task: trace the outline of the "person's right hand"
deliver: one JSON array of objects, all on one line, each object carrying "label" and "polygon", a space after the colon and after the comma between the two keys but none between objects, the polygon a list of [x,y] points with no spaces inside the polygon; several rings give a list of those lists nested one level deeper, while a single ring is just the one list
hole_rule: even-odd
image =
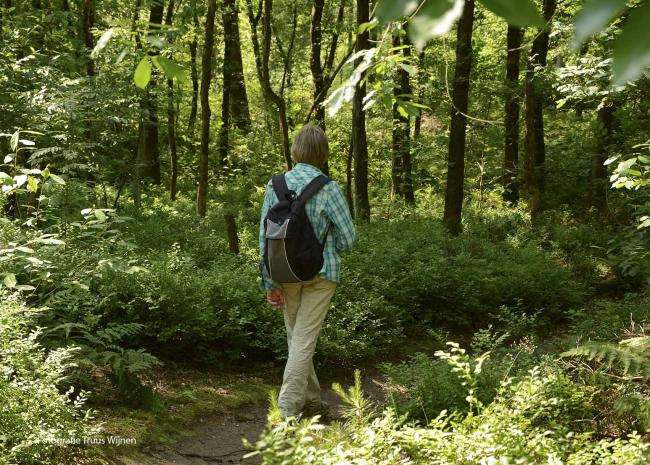
[{"label": "person's right hand", "polygon": [[267,291],[267,301],[275,308],[279,310],[283,309],[285,304],[284,293],[282,288],[275,288]]}]

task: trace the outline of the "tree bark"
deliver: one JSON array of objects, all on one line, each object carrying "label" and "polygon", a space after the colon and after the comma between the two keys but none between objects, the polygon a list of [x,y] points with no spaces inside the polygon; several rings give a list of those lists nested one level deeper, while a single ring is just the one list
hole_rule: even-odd
[{"label": "tree bark", "polygon": [[[152,77],[145,95],[142,101],[142,110],[146,118],[144,124],[145,133],[142,162],[142,175],[152,183],[158,185],[161,181],[160,157],[159,142],[159,124],[157,110],[157,100],[155,91],[152,90],[156,85],[155,77]],[[163,0],[153,0],[151,7],[149,21],[149,35],[160,31],[164,12]],[[150,49],[149,55],[156,56],[158,52]]]},{"label": "tree bark", "polygon": [[[549,29],[545,28],[537,34],[532,44],[529,61],[527,68],[525,88],[525,106],[526,110],[525,117],[526,128],[525,147],[525,180],[530,202],[531,215],[534,220],[538,218],[544,207],[543,203],[545,183],[545,148],[543,114],[544,96],[535,77],[536,68],[546,67],[549,42]],[[544,0],[543,13],[545,20],[549,23],[556,9],[556,0]]]},{"label": "tree bark", "polygon": [[592,156],[591,163],[591,204],[603,213],[607,210],[607,191],[608,183],[606,167],[604,165],[610,151],[613,141],[614,125],[615,119],[614,114],[617,108],[616,103],[609,98],[605,98],[601,103],[597,111],[596,144],[596,148]]},{"label": "tree bark", "polygon": [[190,43],[191,77],[192,85],[192,96],[188,121],[188,128],[189,150],[192,155],[194,152],[194,135],[196,120],[198,109],[199,82],[198,77],[197,61],[198,35],[199,24],[196,6],[196,0],[193,0],[192,4],[194,29],[195,28],[192,40]]},{"label": "tree bark", "polygon": [[321,128],[325,129],[325,109],[322,104],[323,98],[324,79],[323,70],[321,59],[322,31],[322,17],[325,5],[325,0],[313,0],[310,35],[311,41],[311,50],[310,67],[314,88],[314,105],[316,106],[315,115],[315,121]]},{"label": "tree bark", "polygon": [[346,198],[350,213],[352,218],[356,217],[355,216],[354,202],[353,191],[353,172],[352,168],[354,156],[353,147],[353,139],[351,134],[348,150],[346,164]]},{"label": "tree bark", "polygon": [[471,66],[472,62],[472,33],[475,4],[474,0],[467,0],[464,5],[463,11],[457,27],[456,60],[452,94],[451,122],[448,152],[448,166],[443,221],[445,226],[452,235],[460,234],[464,187],[464,162],[466,138],[466,129]]},{"label": "tree bark", "polygon": [[86,63],[86,72],[88,76],[95,76],[94,60],[89,56],[95,45],[91,31],[91,30],[94,25],[95,14],[94,5],[94,0],[84,0],[83,4],[82,27],[82,32],[85,48],[84,58]]},{"label": "tree bark", "polygon": [[503,187],[503,200],[512,205],[517,205],[519,198],[518,173],[519,129],[520,98],[519,93],[520,52],[523,36],[523,29],[515,26],[508,26],[507,33],[506,93],[504,126],[505,138],[504,163],[502,183]]},{"label": "tree bark", "polygon": [[239,246],[239,242],[235,218],[233,214],[225,214],[224,217],[226,225],[230,253],[239,254],[240,251]]},{"label": "tree bark", "polygon": [[[292,162],[290,153],[290,149],[286,108],[286,103],[282,95],[275,92],[271,87],[269,65],[272,32],[271,28],[272,0],[260,0],[260,9],[257,14],[254,13],[251,0],[247,0],[247,11],[249,20],[251,27],[251,35],[258,77],[264,98],[267,103],[275,106],[278,112],[282,151],[288,171],[292,168]],[[262,22],[262,41],[260,45],[257,27],[261,18]],[[285,72],[286,70],[286,60],[285,62]]]},{"label": "tree bark", "polygon": [[[167,117],[169,151],[170,153],[170,200],[176,200],[177,192],[178,166],[176,135],[176,114],[174,104],[174,80],[167,78],[168,94]],[[171,27],[174,13],[174,0],[170,0],[168,6],[165,22],[167,26]]]},{"label": "tree bark", "polygon": [[[368,158],[367,139],[365,121],[365,112],[363,109],[363,101],[366,94],[366,87],[365,82],[360,82],[356,87],[353,99],[352,130],[354,158],[355,204],[356,218],[367,223],[370,218],[370,209],[368,191]],[[357,27],[369,21],[369,0],[357,0],[357,10],[356,15]],[[356,48],[357,51],[365,50],[370,48],[369,34],[366,29],[363,33],[358,34]]]},{"label": "tree bark", "polygon": [[[142,162],[144,147],[144,142],[145,130],[143,108],[144,104],[143,101],[144,97],[141,97],[141,111],[138,123],[138,132],[135,158],[134,156],[135,164],[133,175],[133,190],[134,204],[138,209],[141,205],[141,188],[140,184],[141,180]],[[132,20],[131,29],[135,44],[135,49],[138,51],[142,49],[142,44],[139,33],[137,28],[142,0],[136,0],[135,5],[134,12]]]},{"label": "tree bark", "polygon": [[224,28],[224,92],[228,91],[229,111],[231,125],[243,131],[248,132],[251,127],[251,120],[247,97],[247,93],[244,76],[239,27],[239,8],[237,0],[224,0],[223,22]]},{"label": "tree bark", "polygon": [[197,212],[199,216],[205,216],[207,207],[208,171],[209,151],[210,129],[210,121],[211,113],[209,101],[209,93],[212,76],[212,60],[214,44],[214,27],[216,7],[216,0],[208,0],[208,9],[206,19],[206,27],[205,40],[202,61],[202,74],[200,94],[201,100],[201,145],[199,165],[199,180],[197,194]]}]

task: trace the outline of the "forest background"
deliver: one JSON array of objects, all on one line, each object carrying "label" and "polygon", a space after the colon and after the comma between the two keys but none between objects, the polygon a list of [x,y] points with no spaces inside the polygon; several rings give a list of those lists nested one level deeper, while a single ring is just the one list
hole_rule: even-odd
[{"label": "forest background", "polygon": [[[356,387],[340,393],[352,407],[338,428],[324,430],[313,420],[269,428],[255,447],[267,463],[280,463],[289,449],[296,463],[431,463],[507,463],[648,463],[650,340],[645,332],[650,316],[650,152],[650,80],[644,71],[650,62],[650,4],[645,1],[467,0],[389,1],[85,0],[77,1],[5,0],[1,6],[0,55],[0,204],[0,294],[0,464],[96,463],[110,452],[57,444],[55,439],[95,436],[124,428],[148,442],[175,435],[196,416],[216,407],[215,384],[226,383],[245,401],[265,394],[265,385],[234,373],[260,369],[279,372],[286,350],[284,327],[258,287],[258,217],[265,184],[271,175],[292,167],[289,150],[292,134],[309,121],[327,129],[331,153],[327,172],[343,186],[358,227],[358,241],[343,261],[343,278],[323,330],[316,357],[320,368],[381,366],[393,402],[371,410]],[[191,385],[181,388],[177,373]]]}]

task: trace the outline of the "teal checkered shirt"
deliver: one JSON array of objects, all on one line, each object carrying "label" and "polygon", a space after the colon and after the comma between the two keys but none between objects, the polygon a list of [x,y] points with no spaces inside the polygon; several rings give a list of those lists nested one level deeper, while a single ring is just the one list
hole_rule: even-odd
[{"label": "teal checkered shirt", "polygon": [[[340,188],[336,182],[332,181],[327,184],[306,203],[306,212],[316,235],[322,244],[327,232],[327,238],[324,249],[324,264],[319,274],[321,278],[336,282],[340,281],[340,253],[349,248],[355,239],[355,230],[346,200]],[[285,177],[288,188],[299,194],[316,176],[324,174],[317,168],[307,163],[297,163],[294,168],[286,173]],[[270,180],[267,185],[261,213],[259,237],[260,255],[264,250],[265,242],[264,219],[268,211],[278,200]],[[280,286],[268,277],[263,262],[260,267],[262,271],[262,285],[266,291]]]}]

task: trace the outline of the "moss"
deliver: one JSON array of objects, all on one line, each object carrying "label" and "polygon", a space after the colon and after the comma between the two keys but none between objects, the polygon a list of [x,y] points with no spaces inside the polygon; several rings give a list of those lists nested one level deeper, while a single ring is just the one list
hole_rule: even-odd
[{"label": "moss", "polygon": [[151,410],[135,409],[117,405],[106,404],[95,407],[97,413],[96,421],[101,424],[104,436],[116,436],[135,439],[136,444],[122,446],[118,449],[109,445],[103,445],[98,449],[106,457],[114,456],[118,451],[121,456],[136,456],[144,449],[157,444],[173,443],[180,437],[187,436],[198,418],[217,413],[236,409],[246,404],[257,403],[267,398],[271,387],[266,380],[245,374],[236,374],[205,372],[193,370],[168,370],[155,373],[146,383],[151,386],[156,395],[158,407]]}]

